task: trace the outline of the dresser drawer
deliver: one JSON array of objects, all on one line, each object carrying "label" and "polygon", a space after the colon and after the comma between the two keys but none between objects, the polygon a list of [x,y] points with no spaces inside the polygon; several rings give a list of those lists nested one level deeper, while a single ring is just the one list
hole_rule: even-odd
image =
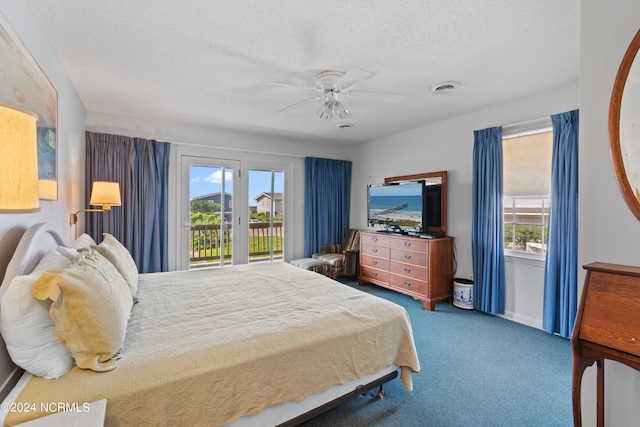
[{"label": "dresser drawer", "polygon": [[384,247],[389,247],[390,237],[387,235],[383,235],[372,233],[362,233],[360,238],[362,244],[372,245]]},{"label": "dresser drawer", "polygon": [[414,252],[397,249],[393,249],[390,254],[390,258],[392,261],[410,264],[421,266],[427,266],[427,253]]},{"label": "dresser drawer", "polygon": [[428,252],[428,243],[426,240],[418,238],[392,238],[389,246],[393,249],[407,250],[426,253]]},{"label": "dresser drawer", "polygon": [[403,276],[428,282],[428,272],[427,268],[411,264],[397,263],[391,263],[390,268],[391,273]]},{"label": "dresser drawer", "polygon": [[401,289],[418,293],[422,295],[427,295],[428,289],[427,283],[423,281],[393,274],[390,274],[390,284],[395,287]]},{"label": "dresser drawer", "polygon": [[368,255],[376,257],[385,258],[389,258],[390,253],[390,249],[387,247],[377,246],[365,244],[361,244],[361,255]]},{"label": "dresser drawer", "polygon": [[361,266],[367,266],[383,270],[389,270],[389,262],[388,258],[384,259],[382,258],[378,258],[366,255],[361,255]]},{"label": "dresser drawer", "polygon": [[367,266],[361,266],[360,271],[360,275],[363,277],[378,280],[387,283],[389,282],[389,272],[387,271],[380,270]]}]

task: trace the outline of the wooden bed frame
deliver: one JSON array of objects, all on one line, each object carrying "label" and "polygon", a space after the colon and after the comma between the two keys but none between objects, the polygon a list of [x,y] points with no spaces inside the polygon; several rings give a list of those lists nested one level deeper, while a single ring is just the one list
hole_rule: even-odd
[{"label": "wooden bed frame", "polygon": [[[290,426],[297,425],[314,417],[356,396],[361,395],[375,388],[379,388],[378,397],[383,398],[382,385],[398,376],[397,366],[393,365],[375,374],[351,381],[341,386],[333,387],[324,392],[312,396],[305,401],[288,403],[277,407],[269,407],[259,414],[242,417],[232,424],[233,426],[254,425],[265,413],[270,424],[274,420],[279,420],[273,425]],[[23,235],[7,268],[0,290],[0,299],[4,293],[8,285],[15,276],[29,274],[37,264],[40,259],[48,250],[61,246],[68,246],[59,233],[46,223],[38,223],[28,228]],[[4,401],[14,388],[25,372],[13,363],[3,341],[0,350],[0,401]]]}]

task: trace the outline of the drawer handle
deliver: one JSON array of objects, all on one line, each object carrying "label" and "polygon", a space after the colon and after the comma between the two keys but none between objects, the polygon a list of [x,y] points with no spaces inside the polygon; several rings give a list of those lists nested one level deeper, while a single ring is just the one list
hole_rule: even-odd
[{"label": "drawer handle", "polygon": [[379,252],[378,251],[376,248],[372,248],[372,252],[375,253]]},{"label": "drawer handle", "polygon": [[409,268],[404,268],[404,270],[406,273],[410,273],[411,271],[411,269]]},{"label": "drawer handle", "polygon": [[378,275],[378,273],[374,272],[372,272],[372,276],[375,277],[379,276]]},{"label": "drawer handle", "polygon": [[412,243],[410,242],[404,242],[405,247],[410,247]]},{"label": "drawer handle", "polygon": [[377,237],[373,237],[372,240],[372,241],[377,242],[378,241]]},{"label": "drawer handle", "polygon": [[378,263],[378,261],[374,260],[372,260],[372,264],[375,265],[379,264]]},{"label": "drawer handle", "polygon": [[411,259],[411,255],[406,254],[405,253],[404,258],[408,260]]},{"label": "drawer handle", "polygon": [[411,285],[411,282],[407,281],[404,281],[404,285],[409,286]]}]

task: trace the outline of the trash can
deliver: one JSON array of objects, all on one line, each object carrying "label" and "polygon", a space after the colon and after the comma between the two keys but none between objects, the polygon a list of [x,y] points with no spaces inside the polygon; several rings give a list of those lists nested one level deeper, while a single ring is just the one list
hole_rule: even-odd
[{"label": "trash can", "polygon": [[474,284],[473,280],[462,278],[454,278],[453,289],[453,305],[459,308],[466,309],[473,309],[473,284]]}]

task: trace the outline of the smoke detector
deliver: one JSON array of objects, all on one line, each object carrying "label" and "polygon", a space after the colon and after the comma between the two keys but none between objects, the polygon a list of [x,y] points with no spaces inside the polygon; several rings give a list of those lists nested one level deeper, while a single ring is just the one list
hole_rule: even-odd
[{"label": "smoke detector", "polygon": [[338,130],[339,129],[345,129],[352,128],[354,125],[351,123],[341,123],[337,125]]},{"label": "smoke detector", "polygon": [[442,94],[451,92],[458,86],[458,82],[448,81],[447,82],[443,82],[439,83],[431,88],[431,91],[435,94]]}]

